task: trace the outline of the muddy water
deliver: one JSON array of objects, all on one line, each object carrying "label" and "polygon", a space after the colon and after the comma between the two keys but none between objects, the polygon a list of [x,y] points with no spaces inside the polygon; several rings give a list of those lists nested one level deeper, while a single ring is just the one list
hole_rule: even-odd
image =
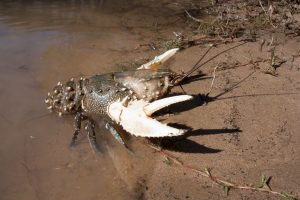
[{"label": "muddy water", "polygon": [[1,107],[0,120],[1,131],[0,136],[1,143],[0,148],[0,193],[1,199],[133,199],[142,197],[147,177],[151,175],[156,159],[154,154],[138,143],[133,143],[132,147],[136,153],[132,155],[113,140],[109,134],[99,126],[97,131],[102,133],[100,142],[102,153],[95,153],[90,147],[85,134],[81,135],[78,146],[73,150],[68,148],[73,128],[73,122],[72,117],[59,118],[53,114],[47,113],[43,100],[49,89],[60,80],[66,80],[71,77],[76,77],[115,70],[114,65],[120,61],[156,53],[148,49],[136,50],[137,45],[151,41],[154,37],[172,34],[171,29],[161,27],[175,22],[170,10],[175,6],[171,3],[165,4],[165,8],[157,9],[160,5],[153,7],[146,6],[144,2],[136,3],[129,1],[75,1],[18,1],[0,1],[0,103]]}]

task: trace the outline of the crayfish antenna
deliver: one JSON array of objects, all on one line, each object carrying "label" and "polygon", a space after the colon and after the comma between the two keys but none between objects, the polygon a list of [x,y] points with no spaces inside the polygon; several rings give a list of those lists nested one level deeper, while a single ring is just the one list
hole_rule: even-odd
[{"label": "crayfish antenna", "polygon": [[189,71],[181,76],[174,79],[173,78],[173,83],[172,83],[175,87],[175,85],[179,85],[185,80],[190,77],[191,74],[193,73],[205,64],[209,62],[210,61],[215,58],[216,57],[214,57],[210,59],[209,59],[200,65],[198,67],[198,65],[209,52],[214,46],[215,45],[210,45],[208,49],[206,51],[194,65]]},{"label": "crayfish antenna", "polygon": [[216,46],[215,44],[210,44],[208,49],[206,51],[201,57],[194,65],[189,71],[182,76],[175,79],[174,79],[172,83],[174,86],[179,85],[185,80],[189,78],[192,73],[193,73],[201,67],[208,63],[222,54],[236,48],[245,44],[249,42],[248,41],[244,41],[241,43],[236,45],[222,51],[211,57],[199,65],[199,64],[203,59],[209,52],[212,48]]}]

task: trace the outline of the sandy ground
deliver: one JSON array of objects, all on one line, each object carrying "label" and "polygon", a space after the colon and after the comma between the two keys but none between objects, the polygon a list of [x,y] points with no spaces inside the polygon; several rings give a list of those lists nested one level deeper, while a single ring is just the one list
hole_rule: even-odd
[{"label": "sandy ground", "polygon": [[[151,7],[144,4],[131,5],[126,2],[104,5],[107,10],[98,10],[89,3],[81,6],[65,3],[41,4],[1,4],[0,37],[0,99],[1,103],[0,124],[1,129],[0,138],[0,199],[171,199],[281,199],[280,197],[264,193],[236,190],[231,190],[228,197],[225,197],[222,187],[215,185],[209,180],[192,171],[183,169],[175,164],[166,164],[164,157],[143,144],[143,139],[128,136],[127,141],[134,154],[129,152],[114,140],[110,134],[103,128],[100,121],[97,125],[97,136],[102,152],[96,154],[90,147],[85,133],[81,134],[78,145],[74,150],[68,147],[73,129],[73,115],[61,118],[46,111],[44,101],[47,92],[59,81],[65,81],[72,77],[86,76],[119,70],[118,64],[152,57],[161,53],[164,49],[154,50],[146,46],[136,47],[160,39],[170,39],[173,35],[173,31],[184,32],[188,31],[183,20],[178,17],[178,5],[166,1]],[[205,77],[182,86],[187,93],[195,95],[196,99],[188,104],[170,108],[171,115],[163,116],[165,122],[182,124],[193,129],[186,137],[162,142],[162,147],[186,164],[201,169],[212,168],[212,174],[226,180],[244,185],[257,184],[262,174],[273,177],[269,186],[275,191],[288,192],[295,195],[300,195],[300,122],[300,76],[299,37],[292,37],[269,31],[260,31],[258,41],[245,44],[224,53],[200,68]],[[188,71],[208,48],[204,46],[195,46],[179,52],[167,65],[174,71]],[[276,69],[276,76],[264,73],[269,63],[242,65],[254,60],[270,58],[268,44],[273,39],[276,43],[276,55],[287,61]],[[210,100],[206,103],[198,96],[209,91],[213,69],[219,65]],[[237,40],[228,44],[219,45],[211,50],[204,60],[224,50],[241,43]],[[182,92],[181,88],[174,88],[172,92]],[[261,46],[263,38],[267,42]]]}]

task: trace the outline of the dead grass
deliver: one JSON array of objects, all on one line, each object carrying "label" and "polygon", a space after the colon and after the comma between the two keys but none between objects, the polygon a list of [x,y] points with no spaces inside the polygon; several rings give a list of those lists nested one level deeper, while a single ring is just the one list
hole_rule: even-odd
[{"label": "dead grass", "polygon": [[299,22],[300,5],[295,1],[290,0],[274,1],[269,1],[254,0],[250,1],[218,1],[210,6],[186,9],[184,13],[187,19],[187,23],[195,34],[199,34],[198,33],[225,39],[226,38],[252,37],[256,37],[258,30],[266,29],[280,31],[292,35],[300,35],[300,20]]}]

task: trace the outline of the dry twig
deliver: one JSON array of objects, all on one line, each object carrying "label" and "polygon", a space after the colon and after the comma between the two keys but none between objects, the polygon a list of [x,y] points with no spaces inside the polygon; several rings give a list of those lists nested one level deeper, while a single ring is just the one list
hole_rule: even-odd
[{"label": "dry twig", "polygon": [[216,77],[216,71],[219,66],[217,66],[214,68],[213,77],[210,88],[206,95],[207,96],[211,93],[214,83],[214,81]]},{"label": "dry twig", "polygon": [[222,186],[226,194],[227,195],[230,189],[236,189],[261,192],[268,193],[279,196],[284,197],[289,200],[297,200],[297,198],[288,193],[284,192],[273,191],[269,186],[268,183],[270,179],[265,177],[266,176],[261,176],[263,177],[261,182],[262,184],[257,187],[254,186],[242,185],[224,180],[216,176],[212,175],[211,171],[208,167],[203,170],[199,169],[196,167],[188,165],[185,164],[173,155],[170,153],[156,146],[154,146],[150,144],[145,144],[149,147],[153,149],[161,154],[168,159],[168,161],[177,165],[184,169],[192,171],[203,177],[209,178],[212,182],[220,186]]}]

